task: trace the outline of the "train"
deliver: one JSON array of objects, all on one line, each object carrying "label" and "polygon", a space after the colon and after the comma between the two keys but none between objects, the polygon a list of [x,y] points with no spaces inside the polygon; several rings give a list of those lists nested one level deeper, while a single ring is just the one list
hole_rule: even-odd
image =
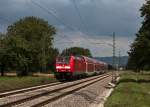
[{"label": "train", "polygon": [[108,68],[108,64],[102,61],[101,61],[91,58],[84,56],[76,56],[70,55],[72,56],[58,56],[56,59],[56,68],[55,77],[59,80],[72,80],[76,78],[80,78],[88,76],[93,75],[101,74],[107,72]]}]

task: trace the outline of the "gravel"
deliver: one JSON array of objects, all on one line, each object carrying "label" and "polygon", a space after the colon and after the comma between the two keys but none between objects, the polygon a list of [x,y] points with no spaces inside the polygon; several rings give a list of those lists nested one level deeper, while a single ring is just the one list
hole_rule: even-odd
[{"label": "gravel", "polygon": [[[0,105],[9,103],[10,102],[16,101],[22,99],[27,98],[31,96],[39,94],[45,92],[56,89],[61,87],[68,86],[70,83],[70,85],[75,83],[79,83],[77,82],[82,81],[84,80],[79,80],[79,81],[70,82],[62,84],[55,86],[53,86],[45,88],[41,89],[43,88],[32,91],[22,93],[14,95],[8,96],[1,98],[0,99]],[[86,78],[88,79],[84,79],[86,80],[90,79],[90,78]],[[96,77],[91,77],[91,78],[95,78]]]},{"label": "gravel", "polygon": [[[33,100],[20,104],[14,107],[28,107],[26,106],[30,107],[34,105],[49,99],[52,98],[53,98],[62,94],[73,90],[83,86],[92,82],[96,80],[91,80],[93,81],[88,81],[85,83],[79,84],[79,85],[64,89],[58,92],[55,92],[51,94],[48,94],[39,98]],[[96,79],[97,80],[100,78]]]},{"label": "gravel", "polygon": [[45,107],[93,107],[93,105],[98,105],[103,99],[104,98],[99,98],[97,97],[101,95],[107,90],[109,90],[104,87],[108,85],[107,84],[111,81],[111,77],[108,77],[106,78],[105,79],[95,83],[85,88],[78,91],[67,96],[56,101],[49,104],[45,105]]}]

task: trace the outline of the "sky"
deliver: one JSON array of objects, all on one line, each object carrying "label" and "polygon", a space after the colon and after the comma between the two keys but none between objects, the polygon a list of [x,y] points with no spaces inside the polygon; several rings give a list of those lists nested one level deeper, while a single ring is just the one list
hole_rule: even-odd
[{"label": "sky", "polygon": [[10,25],[21,18],[28,16],[36,16],[43,19],[48,21],[50,25],[55,26],[57,30],[57,34],[55,36],[54,43],[54,47],[58,48],[61,51],[66,48],[77,46],[90,49],[93,56],[97,57],[112,56],[112,46],[107,44],[112,44],[113,40],[112,39],[113,32],[115,32],[116,38],[116,57],[120,51],[122,56],[126,56],[128,51],[130,50],[130,46],[133,42],[136,36],[135,35],[138,31],[141,25],[142,21],[139,10],[145,1],[143,0],[0,0],[0,32],[6,32],[7,26]]}]

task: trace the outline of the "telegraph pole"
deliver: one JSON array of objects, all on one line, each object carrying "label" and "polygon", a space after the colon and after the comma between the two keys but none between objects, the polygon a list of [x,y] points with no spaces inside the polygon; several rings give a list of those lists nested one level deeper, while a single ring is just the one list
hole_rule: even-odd
[{"label": "telegraph pole", "polygon": [[[113,32],[113,67],[115,70],[115,56],[116,44],[115,32]],[[115,78],[115,73],[114,75],[115,71],[116,70],[113,71],[112,69],[112,82],[116,81],[114,80]]]},{"label": "telegraph pole", "polygon": [[114,45],[116,45],[115,40],[115,32],[113,32],[113,66],[115,69],[115,50],[116,46]]},{"label": "telegraph pole", "polygon": [[118,69],[119,71],[121,64],[121,60],[120,62],[121,58],[121,53],[119,48],[119,52],[118,61]]}]

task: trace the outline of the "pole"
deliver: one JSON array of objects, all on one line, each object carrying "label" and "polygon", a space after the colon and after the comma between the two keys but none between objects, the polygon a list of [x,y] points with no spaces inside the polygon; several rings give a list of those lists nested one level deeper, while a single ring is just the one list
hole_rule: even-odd
[{"label": "pole", "polygon": [[[116,42],[115,37],[115,32],[113,32],[113,67],[115,70],[115,53],[116,45],[115,40]],[[113,83],[115,78],[114,75],[115,77],[114,72],[116,72],[112,70],[112,81]]]},{"label": "pole", "polygon": [[121,58],[121,53],[119,48],[119,52],[118,61],[118,69],[119,71],[121,64],[121,60],[120,62]]}]

